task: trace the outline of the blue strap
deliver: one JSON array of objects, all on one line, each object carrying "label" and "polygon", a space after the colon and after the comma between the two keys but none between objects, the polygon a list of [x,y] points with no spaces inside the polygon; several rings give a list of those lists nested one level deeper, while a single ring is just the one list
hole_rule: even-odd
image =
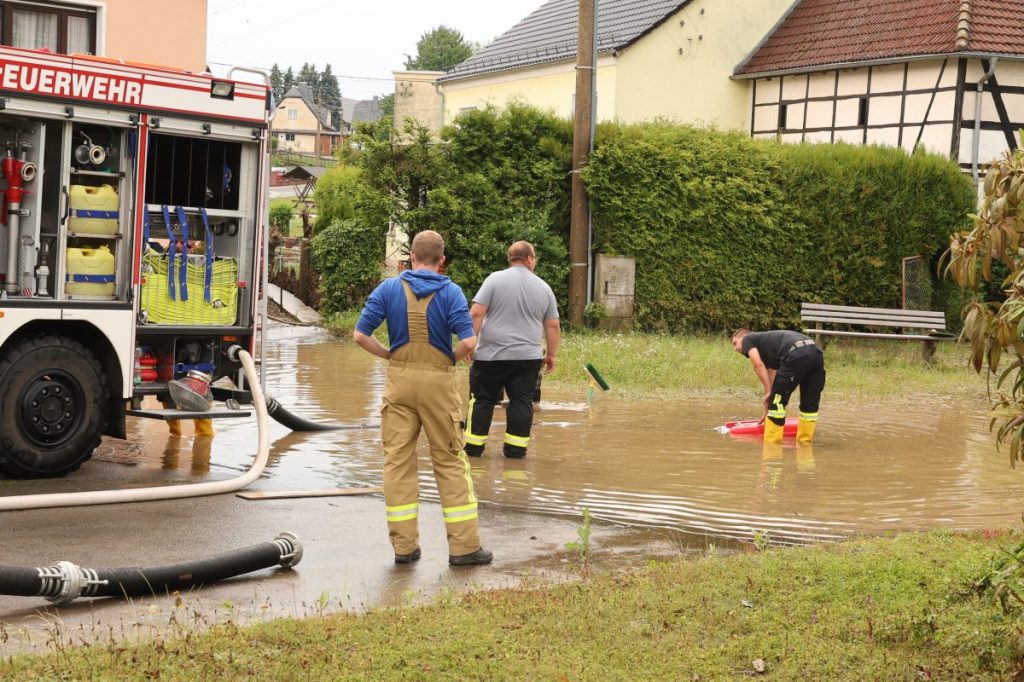
[{"label": "blue strap", "polygon": [[66,279],[69,282],[92,283],[110,283],[115,281],[115,275],[96,275],[74,274],[67,274]]},{"label": "blue strap", "polygon": [[211,303],[211,293],[212,273],[214,256],[213,247],[213,235],[209,225],[208,215],[204,206],[199,208],[205,229],[205,247],[206,263],[204,277],[204,299],[207,303]]},{"label": "blue strap", "polygon": [[171,229],[171,222],[167,205],[162,205],[161,208],[163,216],[165,229],[169,240],[168,251],[168,284],[169,296],[171,300],[176,300],[174,271],[175,245],[175,241],[173,233]]},{"label": "blue strap", "polygon": [[149,250],[150,232],[150,223],[148,207],[143,213],[143,251]]},{"label": "blue strap", "polygon": [[77,209],[73,212],[75,217],[82,218],[112,219],[116,219],[120,216],[118,211],[109,211],[89,210]]},{"label": "blue strap", "polygon": [[181,264],[179,268],[179,287],[180,297],[182,301],[188,301],[188,295],[187,277],[188,265],[188,247],[189,235],[188,222],[183,207],[179,206],[175,208],[182,233],[182,239]]},{"label": "blue strap", "polygon": [[187,371],[194,370],[210,373],[214,371],[216,366],[213,362],[206,363],[190,364],[179,363],[175,365],[175,373],[186,373]]}]

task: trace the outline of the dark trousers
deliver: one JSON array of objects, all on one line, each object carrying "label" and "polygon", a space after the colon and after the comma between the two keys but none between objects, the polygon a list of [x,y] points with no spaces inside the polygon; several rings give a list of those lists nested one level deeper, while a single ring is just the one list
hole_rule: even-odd
[{"label": "dark trousers", "polygon": [[494,408],[504,390],[509,400],[506,412],[506,430],[504,442],[504,452],[507,456],[518,457],[525,455],[532,426],[533,416],[532,399],[542,360],[498,360],[494,361],[474,361],[470,370],[470,406],[468,420],[466,454],[478,455],[482,452],[491,424]]},{"label": "dark trousers", "polygon": [[[794,390],[799,386],[800,390],[800,398],[799,409],[802,415],[813,415],[817,418],[821,394],[824,388],[826,376],[823,353],[818,346],[812,345],[791,350],[781,362],[772,386],[772,403],[778,402],[784,411]],[[775,424],[784,425],[785,421],[784,415],[782,418],[770,417]]]}]

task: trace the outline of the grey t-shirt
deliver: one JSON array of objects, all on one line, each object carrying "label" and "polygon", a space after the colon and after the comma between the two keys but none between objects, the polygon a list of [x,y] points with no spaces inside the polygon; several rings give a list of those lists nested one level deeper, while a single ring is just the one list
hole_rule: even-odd
[{"label": "grey t-shirt", "polygon": [[508,360],[540,360],[544,355],[541,344],[544,321],[559,318],[556,299],[549,285],[524,266],[517,265],[495,272],[488,276],[472,301],[488,307],[480,333],[474,358],[481,361]]}]

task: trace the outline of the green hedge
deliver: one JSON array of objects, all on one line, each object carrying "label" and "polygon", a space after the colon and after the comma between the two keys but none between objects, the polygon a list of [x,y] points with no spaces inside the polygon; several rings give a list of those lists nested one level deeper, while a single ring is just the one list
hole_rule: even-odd
[{"label": "green hedge", "polygon": [[[920,253],[932,259],[947,246],[949,234],[965,227],[974,203],[970,181],[947,159],[927,154],[909,155],[892,148],[839,145],[790,145],[751,139],[739,132],[723,132],[664,123],[651,123],[605,130],[585,174],[594,211],[594,244],[599,252],[636,258],[636,309],[639,326],[650,331],[719,330],[742,326],[761,328],[799,325],[799,304],[804,301],[884,307],[900,306],[902,258]],[[957,294],[939,286],[935,299]],[[946,300],[932,300],[933,308],[946,309]]]}]

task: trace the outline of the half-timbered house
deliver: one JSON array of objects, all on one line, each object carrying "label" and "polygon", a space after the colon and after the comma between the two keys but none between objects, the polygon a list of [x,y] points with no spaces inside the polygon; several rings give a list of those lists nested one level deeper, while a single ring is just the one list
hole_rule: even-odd
[{"label": "half-timbered house", "polygon": [[750,134],[755,137],[775,137],[784,141],[841,142],[897,146],[909,151],[918,147],[956,159],[962,168],[978,177],[987,163],[1020,144],[1018,132],[1024,125],[1024,0],[799,0],[737,68],[733,77],[750,81]]}]

